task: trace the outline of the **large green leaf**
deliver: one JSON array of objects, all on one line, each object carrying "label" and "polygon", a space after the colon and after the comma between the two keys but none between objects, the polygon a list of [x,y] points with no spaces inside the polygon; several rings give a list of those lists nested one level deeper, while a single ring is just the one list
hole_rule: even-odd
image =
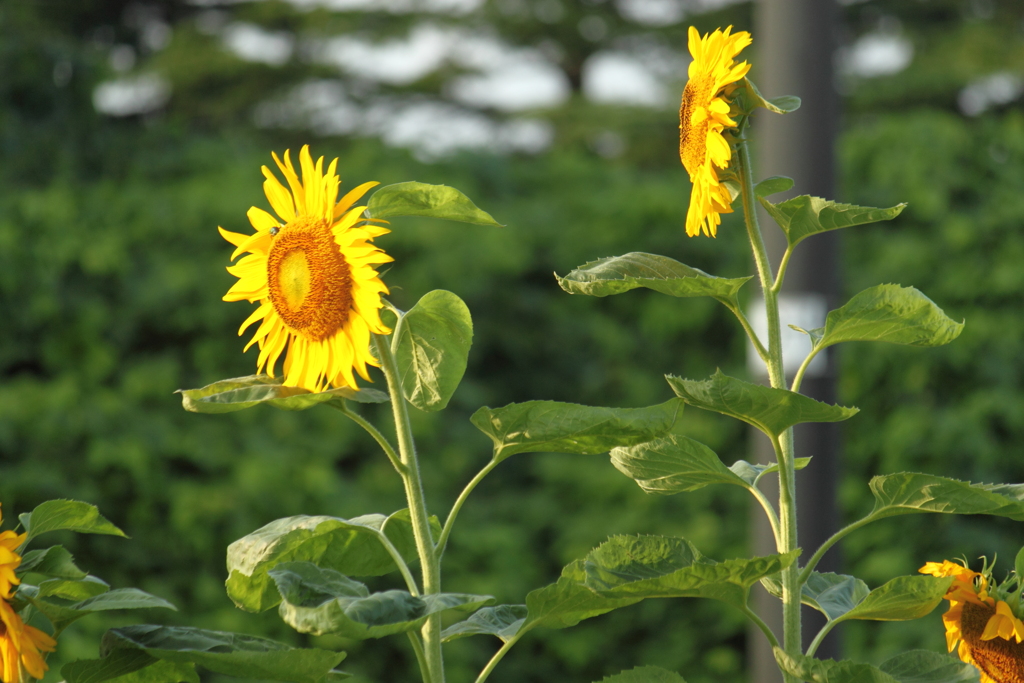
[{"label": "large green leaf", "polygon": [[672,428],[682,408],[682,403],[675,398],[659,405],[636,409],[595,407],[549,401],[533,401],[510,405],[496,409],[485,407],[475,412],[471,418],[473,424],[491,438],[494,444],[494,457],[498,462],[517,453],[532,452],[552,452],[586,454],[604,453],[616,447],[630,446],[663,436]]},{"label": "large green leaf", "polygon": [[879,668],[902,683],[977,683],[980,679],[978,668],[953,657],[926,650],[912,650],[895,656],[881,664]]},{"label": "large green leaf", "polygon": [[[214,672],[242,678],[282,681],[290,683],[321,683],[344,658],[346,653],[315,649],[298,649],[271,640],[247,635],[185,627],[138,625],[109,630],[104,636],[101,645],[101,659],[78,661],[63,668],[62,673],[69,683],[101,683],[155,664],[159,661],[186,667],[198,665]],[[175,678],[155,679],[163,683],[177,681],[195,681],[193,677]],[[143,683],[148,679],[140,678],[137,683]],[[174,675],[182,675],[180,668]]]},{"label": "large green leaf", "polygon": [[48,548],[30,551],[24,554],[21,564],[17,568],[16,573],[20,576],[31,572],[55,578],[70,579],[80,579],[85,577],[86,573],[77,567],[70,552],[60,545],[56,545]]},{"label": "large green leaf", "polygon": [[633,252],[624,255],[599,259],[574,270],[564,277],[556,277],[562,289],[571,294],[583,294],[601,297],[625,292],[637,288],[646,288],[675,297],[689,297],[708,296],[735,304],[737,292],[751,277],[729,279],[713,276],[664,256],[639,252]]},{"label": "large green leaf", "polygon": [[382,403],[390,401],[387,393],[371,388],[353,389],[346,387],[315,393],[303,388],[283,386],[284,377],[271,378],[267,375],[254,375],[218,381],[199,389],[181,390],[183,407],[190,412],[213,414],[233,412],[265,404],[284,410],[295,411],[304,410],[329,401],[351,400],[364,403]]},{"label": "large green leaf", "polygon": [[880,669],[869,664],[849,661],[820,660],[802,655],[789,655],[777,647],[773,649],[777,663],[784,672],[809,683],[899,683],[899,681]]},{"label": "large green leaf", "polygon": [[406,591],[394,590],[371,594],[364,585],[330,569],[321,568],[307,562],[293,562],[279,565],[268,572],[275,582],[282,597],[280,615],[285,622],[300,632],[318,635],[333,634],[346,638],[360,639],[377,638],[418,629],[431,614],[454,609],[471,611],[494,601],[490,596],[445,593],[415,596]]},{"label": "large green leaf", "polygon": [[630,670],[624,671],[604,678],[598,683],[685,683],[685,679],[678,674],[655,666],[641,666]]},{"label": "large green leaf", "polygon": [[822,232],[892,219],[899,215],[906,206],[906,203],[883,209],[843,204],[807,195],[802,195],[778,204],[773,204],[762,197],[758,198],[762,205],[785,232],[789,245],[793,247],[807,237]]},{"label": "large green leaf", "polygon": [[404,182],[381,187],[369,199],[366,213],[372,219],[384,219],[402,216],[425,216],[483,225],[502,227],[490,215],[476,207],[472,201],[457,189],[443,185],[432,185],[416,182]]},{"label": "large green leaf", "polygon": [[836,343],[852,341],[876,341],[917,346],[937,346],[949,343],[961,333],[964,324],[953,321],[927,297],[915,288],[889,284],[875,286],[859,293],[842,307],[828,313],[824,329],[815,331],[822,336],[814,347],[821,349]]},{"label": "large green leaf", "polygon": [[702,381],[684,379],[669,375],[665,377],[677,395],[690,405],[724,414],[744,421],[756,427],[774,439],[795,424],[810,422],[833,422],[845,420],[857,413],[858,409],[826,404],[797,393],[747,382],[727,376],[718,371],[710,379]]},{"label": "large green leaf", "polygon": [[411,404],[424,411],[437,411],[446,407],[464,374],[473,337],[473,327],[469,308],[456,294],[443,290],[434,290],[424,295],[415,306],[401,317],[395,330],[393,344],[404,396]]},{"label": "large green leaf", "polygon": [[799,555],[799,550],[783,555],[735,559],[718,562],[704,556],[686,539],[647,535],[643,536],[615,536],[591,552],[585,559],[586,585],[602,595],[610,597],[666,598],[683,597],[702,597],[720,600],[741,608],[746,605],[750,587],[764,576],[776,573],[792,564]]},{"label": "large green leaf", "polygon": [[917,619],[930,613],[942,600],[953,579],[928,576],[904,576],[894,578],[882,586],[871,591],[862,601],[841,617],[842,620],[856,619],[861,620],[897,621]]},{"label": "large green leaf", "polygon": [[163,599],[135,588],[122,588],[101,592],[71,605],[57,604],[43,598],[39,587],[22,585],[15,596],[29,602],[53,624],[56,629],[63,629],[69,624],[93,612],[129,609],[139,609],[160,608],[176,610],[174,605]]},{"label": "large green leaf", "polygon": [[774,653],[780,668],[801,680],[811,683],[975,683],[979,680],[978,671],[971,665],[934,652],[919,650],[902,653],[884,662],[880,667],[849,661],[819,660],[801,655],[788,655],[776,647]]},{"label": "large green leaf", "polygon": [[750,484],[723,464],[715,453],[707,446],[685,436],[671,434],[660,439],[631,446],[612,449],[610,455],[612,463],[619,471],[635,480],[645,492],[669,495],[699,489],[711,484],[732,484],[747,488]]},{"label": "large green leaf", "polygon": [[23,513],[18,517],[27,532],[26,545],[35,538],[47,532],[66,530],[81,533],[112,535],[127,537],[126,534],[102,516],[94,505],[78,501],[68,500],[50,500],[39,505],[30,513]]},{"label": "large green leaf", "polygon": [[[848,612],[861,602],[871,591],[865,582],[853,576],[830,573],[812,572],[802,588],[801,602],[822,612],[829,621],[835,620]],[[761,582],[771,594],[781,598],[782,594],[782,585],[778,575],[763,578]]]},{"label": "large green leaf", "polygon": [[516,635],[524,623],[527,615],[527,605],[501,605],[481,608],[465,620],[455,623],[442,631],[442,643],[468,636],[482,634],[493,635],[506,642]]},{"label": "large green leaf", "polygon": [[38,585],[39,591],[38,598],[55,597],[75,601],[81,601],[109,591],[110,587],[105,581],[93,576],[87,576],[81,579],[68,579],[56,578],[43,581]]},{"label": "large green leaf", "polygon": [[[238,607],[253,612],[264,611],[280,603],[280,594],[266,572],[281,562],[304,561],[356,576],[379,576],[397,570],[397,566],[380,539],[383,533],[406,561],[411,563],[417,556],[408,509],[390,515],[370,514],[349,520],[326,516],[297,516],[279,519],[232,543],[227,550],[228,579],[226,585],[228,594]],[[440,534],[440,524],[434,516],[430,520],[434,535]]]},{"label": "large green leaf", "polygon": [[1024,484],[977,484],[926,474],[903,472],[874,477],[869,484],[875,499],[875,506],[870,516],[875,519],[905,514],[926,513],[969,514],[986,514],[1024,521]]},{"label": "large green leaf", "polygon": [[609,597],[600,594],[584,585],[587,577],[582,560],[577,560],[564,568],[557,582],[530,592],[526,598],[527,616],[518,633],[523,633],[534,628],[562,629],[573,626],[583,620],[604,614],[615,609],[628,606],[643,600],[639,597]]}]

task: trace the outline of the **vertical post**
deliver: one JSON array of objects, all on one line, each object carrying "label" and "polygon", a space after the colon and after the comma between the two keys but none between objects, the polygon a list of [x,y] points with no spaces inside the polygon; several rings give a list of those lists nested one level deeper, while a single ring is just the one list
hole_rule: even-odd
[{"label": "vertical post", "polygon": [[[793,114],[777,115],[760,112],[754,119],[755,166],[758,179],[776,175],[790,176],[796,181],[792,193],[770,197],[775,202],[801,193],[834,198],[835,138],[839,100],[833,85],[833,56],[836,46],[838,11],[834,0],[758,0],[755,5],[753,79],[765,96],[796,95],[802,98],[802,108]],[[786,375],[791,378],[810,345],[785,325],[822,326],[826,310],[836,307],[839,290],[838,234],[832,231],[803,242],[792,256],[779,304],[782,320]],[[838,426],[831,424],[801,424],[795,429],[796,453],[800,457],[813,456],[812,464],[798,475],[798,525],[805,558],[839,526],[835,500],[838,471]],[[759,631],[752,629],[748,639],[751,680],[757,683],[780,683],[782,679],[769,646]],[[835,402],[835,363],[830,349],[827,357],[815,362],[803,382],[802,393],[824,401]],[[768,624],[781,633],[781,604],[757,586],[754,595],[754,609]],[[777,266],[785,247],[784,235],[766,215],[761,215],[765,240],[771,261]],[[755,510],[753,529],[755,555],[775,552],[771,534],[760,510]],[[768,441],[758,432],[752,447],[755,462],[768,462],[775,456]],[[824,622],[821,616],[804,608],[804,648]],[[817,651],[820,658],[838,657],[838,641],[834,631]],[[837,567],[836,552],[831,552],[818,571],[834,571]]]}]

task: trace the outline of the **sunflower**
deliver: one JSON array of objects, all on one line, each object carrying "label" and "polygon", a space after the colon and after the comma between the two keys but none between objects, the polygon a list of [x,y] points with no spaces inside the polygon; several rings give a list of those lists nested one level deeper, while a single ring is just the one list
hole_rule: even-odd
[{"label": "sunflower", "polygon": [[56,644],[53,638],[42,631],[25,623],[6,600],[0,599],[0,679],[5,683],[19,683],[23,680],[22,667],[32,678],[41,679],[48,668],[40,652],[54,652]]},{"label": "sunflower", "polygon": [[[20,564],[22,559],[16,551],[24,542],[27,537],[26,533],[19,534],[9,530],[0,533],[0,598],[10,598],[12,587],[17,585],[21,582],[16,575],[15,571]],[[2,522],[2,512],[0,512],[0,522]]]},{"label": "sunflower", "polygon": [[[954,579],[945,597],[950,603],[950,609],[943,615],[948,649],[951,653],[956,646],[960,659],[980,669],[982,683],[1024,683],[1024,624],[1009,602],[997,596],[1009,597],[1009,592],[992,583],[990,568],[986,565],[982,572],[975,572],[962,565],[947,561],[939,563],[930,562],[920,569],[921,573]],[[1011,600],[1020,611],[1020,598]],[[1017,582],[1018,576],[1008,581]]]},{"label": "sunflower", "polygon": [[337,158],[323,171],[323,156],[314,163],[307,144],[300,151],[301,182],[286,150],[283,161],[275,154],[271,155],[290,187],[286,190],[267,166],[263,166],[264,191],[278,218],[254,206],[247,213],[255,233],[248,235],[219,230],[224,238],[237,247],[231,258],[250,252],[226,270],[239,278],[223,298],[226,302],[245,300],[261,304],[240,327],[239,335],[258,320],[262,322],[244,350],[258,343],[257,371],[274,376],[276,362],[287,349],[283,364],[284,386],[301,387],[317,393],[331,386],[357,388],[353,370],[368,382],[367,365],[380,366],[370,351],[371,334],[386,334],[391,331],[380,321],[381,295],[389,292],[373,267],[393,260],[371,241],[390,231],[363,216],[365,206],[353,206],[376,182],[359,185],[338,200],[340,181],[336,173]]},{"label": "sunflower", "polygon": [[715,236],[721,222],[720,213],[731,213],[732,198],[727,188],[720,183],[717,169],[727,169],[732,156],[729,144],[722,135],[723,129],[736,127],[737,123],[729,117],[730,103],[727,97],[751,68],[747,62],[734,63],[734,58],[752,42],[750,33],[742,31],[731,35],[731,26],[724,30],[718,29],[702,38],[696,28],[690,26],[688,36],[688,46],[693,59],[688,70],[689,79],[684,88],[680,113],[680,157],[693,185],[686,221],[687,236],[697,236],[703,229],[704,235]]}]

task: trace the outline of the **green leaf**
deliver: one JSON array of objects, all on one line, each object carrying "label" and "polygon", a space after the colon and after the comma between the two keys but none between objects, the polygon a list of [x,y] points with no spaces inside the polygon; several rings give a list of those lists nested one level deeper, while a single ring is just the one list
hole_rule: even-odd
[{"label": "green leaf", "polygon": [[905,514],[928,513],[963,514],[986,514],[1024,521],[1024,484],[1005,485],[977,484],[926,474],[903,472],[874,477],[869,485],[875,498],[875,506],[869,517],[878,519]]},{"label": "green leaf", "polygon": [[181,390],[176,391],[182,395],[183,408],[191,412],[214,414],[233,412],[249,408],[261,404],[266,404],[283,410],[296,411],[308,409],[325,402],[347,400],[365,403],[384,403],[390,400],[386,393],[372,388],[353,389],[346,387],[315,393],[303,388],[283,386],[284,377],[272,378],[267,375],[254,375],[218,381],[199,389]]},{"label": "green leaf", "polygon": [[799,549],[784,555],[735,559],[718,562],[705,557],[686,539],[657,536],[615,536],[591,552],[584,561],[586,585],[601,594],[610,597],[666,598],[687,597],[701,597],[720,600],[743,609],[746,604],[750,587],[764,576],[776,573],[792,564],[799,555]]},{"label": "green leaf", "polygon": [[[801,602],[823,613],[829,621],[835,620],[848,612],[861,602],[871,592],[866,583],[855,577],[841,574],[812,572],[802,589]],[[762,578],[762,583],[771,594],[781,598],[782,586],[778,576]]]},{"label": "green leaf", "polygon": [[880,669],[869,664],[859,663],[846,660],[837,661],[831,660],[819,660],[801,655],[789,655],[776,646],[773,650],[778,665],[784,672],[810,683],[899,683],[895,678]]},{"label": "green leaf", "polygon": [[[354,576],[380,576],[397,570],[397,566],[381,541],[381,534],[385,535],[407,562],[412,562],[417,556],[409,511],[405,509],[388,516],[377,514],[366,515],[349,520],[325,516],[297,516],[279,519],[236,541],[227,548],[227,564],[229,575],[226,585],[228,594],[238,607],[253,612],[264,611],[280,603],[280,594],[266,572],[281,562],[304,561]],[[440,535],[440,524],[434,516],[430,520],[434,535]]]},{"label": "green leaf", "polygon": [[81,601],[109,591],[110,587],[105,581],[93,576],[87,576],[81,579],[65,579],[57,578],[44,581],[40,583],[38,597],[57,597],[68,600]]},{"label": "green leaf", "polygon": [[[241,634],[206,630],[189,627],[171,627],[148,625],[138,625],[109,630],[104,636],[101,645],[101,662],[121,650],[141,651],[150,657],[173,663],[198,665],[214,672],[242,678],[282,681],[290,683],[320,683],[344,657],[346,653],[315,649],[298,649],[267,639]],[[102,679],[96,678],[87,683],[99,683]]]},{"label": "green leaf", "polygon": [[321,568],[307,562],[293,562],[278,565],[268,573],[274,580],[282,597],[280,615],[285,622],[300,632],[317,635],[334,634],[346,638],[360,639],[377,638],[418,629],[430,615],[452,609],[473,610],[494,601],[490,596],[442,593],[416,597],[405,591],[393,590],[370,594],[365,586],[333,570]]},{"label": "green leaf", "polygon": [[645,492],[667,495],[696,490],[711,484],[731,484],[748,488],[750,483],[725,466],[709,447],[685,436],[671,434],[663,438],[629,447],[613,448],[610,454],[612,463],[620,472],[634,479]]},{"label": "green leaf", "polygon": [[500,605],[492,607],[485,607],[479,610],[466,619],[450,626],[442,631],[442,643],[468,636],[482,634],[493,635],[507,643],[520,629],[525,622],[527,615],[527,605]]},{"label": "green leaf", "polygon": [[27,532],[26,545],[35,538],[47,532],[66,530],[74,532],[120,536],[127,538],[126,534],[102,516],[95,506],[84,502],[69,500],[51,500],[38,505],[32,512],[20,515],[19,519]]},{"label": "green leaf", "polygon": [[26,600],[49,620],[57,630],[61,630],[71,623],[93,612],[127,609],[165,608],[177,611],[175,606],[167,601],[135,588],[122,588],[103,592],[71,605],[59,605],[42,598],[40,588],[23,584],[16,594],[17,598]]},{"label": "green leaf", "polygon": [[642,287],[675,297],[688,297],[709,296],[725,302],[736,303],[736,293],[752,277],[736,278],[724,278],[713,276],[664,256],[639,252],[633,252],[621,256],[599,259],[572,271],[565,278],[555,275],[562,289],[571,294],[583,294],[600,297],[621,293]]},{"label": "green leaf", "polygon": [[685,683],[685,680],[679,674],[654,666],[641,666],[633,669],[621,672],[604,678],[598,683]]},{"label": "green leaf", "polygon": [[807,195],[802,195],[778,204],[772,204],[762,197],[758,200],[786,234],[788,242],[791,248],[809,236],[827,231],[892,219],[899,215],[906,206],[906,203],[883,209],[842,204]]},{"label": "green leaf", "polygon": [[62,546],[56,545],[49,548],[30,551],[24,555],[21,563],[16,570],[17,575],[21,576],[30,572],[56,578],[71,579],[82,579],[87,574],[75,565],[72,554]]},{"label": "green leaf", "polygon": [[972,665],[946,655],[924,650],[914,650],[899,654],[882,663],[879,668],[901,683],[979,683],[979,671]]},{"label": "green leaf", "polygon": [[758,183],[754,188],[755,197],[764,197],[790,190],[794,184],[793,179],[783,176],[772,176]]},{"label": "green leaf", "polygon": [[915,288],[889,284],[872,287],[857,294],[846,305],[829,313],[820,340],[815,343],[816,348],[823,348],[840,342],[859,341],[878,341],[898,344],[929,347],[947,344],[960,335],[964,325],[949,318],[927,297]]},{"label": "green leaf", "polygon": [[564,568],[557,582],[530,592],[526,598],[527,616],[518,633],[523,633],[534,628],[562,629],[573,626],[583,620],[598,616],[619,608],[638,603],[643,598],[635,597],[616,597],[612,598],[601,595],[589,588],[583,583],[587,577],[582,560],[577,560]]},{"label": "green leaf", "polygon": [[489,436],[494,444],[494,459],[499,462],[515,454],[527,452],[550,452],[584,454],[601,454],[617,447],[629,446],[652,440],[666,434],[673,426],[683,406],[676,398],[658,405],[635,409],[595,407],[549,401],[533,401],[510,405],[496,409],[484,407],[476,411],[471,418],[472,424]]},{"label": "green leaf", "polygon": [[845,420],[857,413],[858,409],[825,404],[797,393],[750,383],[727,376],[718,371],[709,379],[702,381],[688,380],[669,375],[665,377],[677,395],[690,405],[730,416],[751,424],[775,439],[793,425],[808,422],[833,422]]},{"label": "green leaf", "polygon": [[940,578],[929,576],[903,576],[892,579],[882,586],[873,590],[857,605],[840,617],[844,620],[855,619],[862,620],[897,621],[917,619],[930,613],[941,601],[952,581],[952,577]]},{"label": "green leaf", "polygon": [[465,372],[473,336],[473,326],[469,309],[457,295],[444,290],[434,290],[426,294],[399,321],[394,334],[393,346],[405,399],[423,411],[437,411],[445,408],[460,382]]},{"label": "green leaf", "polygon": [[457,189],[443,185],[432,185],[416,182],[405,182],[381,187],[370,197],[366,211],[368,218],[385,219],[401,216],[422,216],[439,218],[475,224],[503,227],[488,214],[476,207],[472,201]]},{"label": "green leaf", "polygon": [[737,97],[742,98],[741,106],[745,111],[750,112],[756,107],[764,108],[774,113],[780,114],[791,113],[801,107],[801,98],[794,96],[781,96],[769,99],[764,97],[749,78],[744,78],[742,88],[737,91]]},{"label": "green leaf", "polygon": [[61,670],[61,674],[67,683],[101,683],[106,680],[116,683],[201,683],[192,663],[175,663],[156,659],[139,650],[116,650],[108,656],[97,660],[80,660],[66,664]]},{"label": "green leaf", "polygon": [[[779,466],[777,462],[769,465],[753,464],[743,460],[738,460],[728,468],[751,486],[754,486],[759,478],[765,474],[773,473],[779,471]],[[794,470],[801,470],[807,467],[810,463],[812,458],[794,458]]]}]

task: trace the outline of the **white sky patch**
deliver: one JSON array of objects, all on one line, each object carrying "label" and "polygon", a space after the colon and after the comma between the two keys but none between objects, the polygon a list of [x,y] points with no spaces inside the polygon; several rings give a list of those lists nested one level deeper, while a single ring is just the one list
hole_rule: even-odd
[{"label": "white sky patch", "polygon": [[290,33],[282,31],[272,32],[253,24],[238,22],[225,27],[223,34],[223,40],[228,49],[241,58],[253,62],[260,62],[275,66],[281,66],[289,60],[294,50],[295,42],[294,38]]},{"label": "white sky patch", "polygon": [[336,66],[352,74],[395,85],[401,85],[411,83],[425,76],[439,67],[447,55],[453,41],[451,33],[431,24],[423,24],[414,28],[407,40],[396,40],[379,43],[353,37],[341,36],[324,41],[318,51],[319,60]]},{"label": "white sky patch", "polygon": [[441,14],[465,14],[477,9],[483,4],[483,0],[287,0],[291,5],[306,9],[321,7],[337,11],[385,11],[396,14],[404,14],[414,12],[431,12]]},{"label": "white sky patch", "polygon": [[592,55],[583,66],[582,87],[585,96],[592,101],[605,104],[623,104],[647,106],[664,106],[669,99],[666,87],[639,57],[627,53],[604,51]]},{"label": "white sky patch", "polygon": [[862,36],[851,45],[839,51],[840,69],[847,74],[867,78],[895,74],[905,69],[912,62],[914,51],[911,41],[901,34],[892,32],[872,32]]},{"label": "white sky patch", "polygon": [[95,109],[102,114],[118,117],[147,113],[161,108],[169,101],[171,93],[170,84],[164,79],[155,75],[141,75],[134,77],[127,77],[101,83],[93,91],[93,104]]},{"label": "white sky patch", "polygon": [[558,106],[565,102],[571,94],[571,87],[565,74],[559,69],[545,60],[535,59],[526,59],[512,62],[481,74],[462,76],[455,79],[448,86],[451,97],[469,106],[494,108],[502,111],[511,112]]},{"label": "white sky patch", "polygon": [[958,106],[965,115],[976,116],[993,106],[997,106],[1007,104],[1019,98],[1024,92],[1024,78],[1021,74],[1003,71],[971,81],[958,95]]},{"label": "white sky patch", "polygon": [[748,0],[616,0],[615,5],[620,15],[627,20],[646,26],[668,26],[678,24],[688,15],[696,15],[743,2]]},{"label": "white sky patch", "polygon": [[319,135],[341,135],[357,132],[362,123],[363,114],[359,106],[347,98],[342,82],[334,80],[313,80],[298,85],[283,99],[261,103],[254,112],[254,121],[257,126],[265,128],[281,127],[298,129],[309,128]]}]

